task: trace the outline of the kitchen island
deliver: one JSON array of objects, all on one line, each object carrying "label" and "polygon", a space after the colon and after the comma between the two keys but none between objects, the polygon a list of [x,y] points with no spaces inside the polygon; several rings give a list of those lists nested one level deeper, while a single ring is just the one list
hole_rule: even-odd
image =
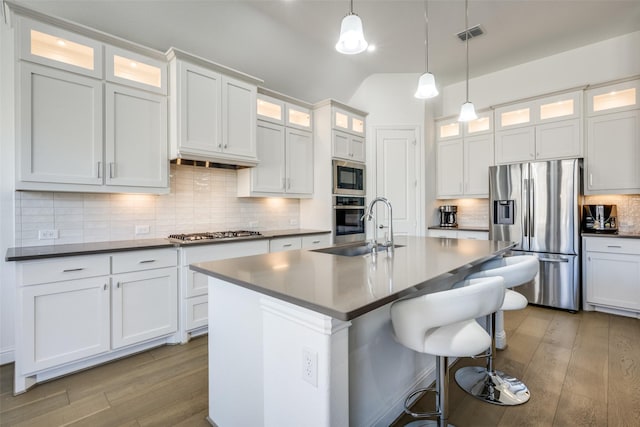
[{"label": "kitchen island", "polygon": [[386,252],[350,257],[314,251],[291,251],[193,264],[191,269],[209,276],[209,420],[219,427],[238,425],[291,426],[351,426],[387,424],[400,413],[404,396],[415,387],[432,380],[434,365],[433,357],[415,353],[394,342],[389,317],[389,304],[399,298],[446,290],[481,263],[510,249],[510,242],[418,237],[396,238],[397,247],[392,255]]}]

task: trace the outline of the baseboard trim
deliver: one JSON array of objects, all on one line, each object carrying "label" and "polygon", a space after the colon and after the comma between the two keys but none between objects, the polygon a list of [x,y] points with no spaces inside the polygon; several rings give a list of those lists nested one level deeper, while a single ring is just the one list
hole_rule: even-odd
[{"label": "baseboard trim", "polygon": [[3,365],[15,362],[15,350],[13,347],[11,348],[0,351],[0,365]]}]

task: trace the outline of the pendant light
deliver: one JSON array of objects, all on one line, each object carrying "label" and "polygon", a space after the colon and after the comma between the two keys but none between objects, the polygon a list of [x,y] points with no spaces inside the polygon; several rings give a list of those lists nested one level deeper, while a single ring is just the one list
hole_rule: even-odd
[{"label": "pendant light", "polygon": [[353,12],[353,0],[350,0],[350,12],[342,20],[339,40],[335,47],[338,52],[345,54],[357,54],[367,50],[368,44],[364,37],[362,21],[358,15]]},{"label": "pendant light", "polygon": [[469,55],[468,44],[470,36],[468,29],[468,0],[465,0],[465,36],[466,58],[466,102],[462,106],[460,111],[460,115],[457,121],[466,122],[477,119],[477,115],[473,103],[469,101]]},{"label": "pendant light", "polygon": [[417,89],[414,95],[415,98],[422,99],[427,99],[435,97],[439,94],[435,82],[435,78],[433,74],[428,71],[428,2],[425,0],[424,5],[425,31],[425,72],[420,76]]}]

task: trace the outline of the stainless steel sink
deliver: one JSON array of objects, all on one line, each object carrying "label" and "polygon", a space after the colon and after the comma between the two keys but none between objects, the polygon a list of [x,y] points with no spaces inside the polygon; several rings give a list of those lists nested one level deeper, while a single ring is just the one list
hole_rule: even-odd
[{"label": "stainless steel sink", "polygon": [[[353,244],[348,244],[319,249],[312,250],[312,251],[342,256],[361,256],[372,252],[372,247],[367,243],[361,242]],[[378,252],[386,251],[386,246],[378,244],[376,248]],[[405,245],[394,245],[394,248],[402,247]]]}]

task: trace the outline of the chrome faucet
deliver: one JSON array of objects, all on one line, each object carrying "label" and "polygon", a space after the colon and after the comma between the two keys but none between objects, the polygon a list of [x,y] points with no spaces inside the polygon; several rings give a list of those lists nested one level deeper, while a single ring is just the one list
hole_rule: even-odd
[{"label": "chrome faucet", "polygon": [[372,251],[376,251],[378,246],[377,241],[377,232],[378,228],[377,221],[373,208],[377,202],[381,202],[385,204],[388,210],[389,226],[389,231],[387,239],[383,245],[386,248],[387,252],[394,252],[393,224],[392,207],[388,199],[384,197],[378,197],[371,201],[361,219],[365,219],[369,221],[374,220],[374,230],[371,243],[372,247]]}]

